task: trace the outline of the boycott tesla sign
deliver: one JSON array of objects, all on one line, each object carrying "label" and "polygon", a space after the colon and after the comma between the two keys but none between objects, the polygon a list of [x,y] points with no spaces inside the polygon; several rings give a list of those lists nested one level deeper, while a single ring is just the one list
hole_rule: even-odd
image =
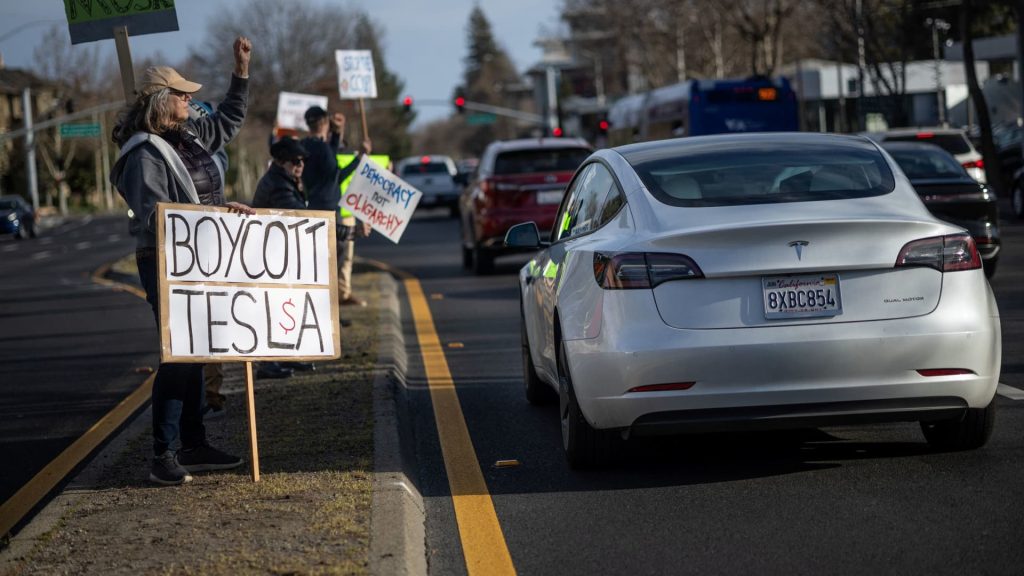
[{"label": "boycott tesla sign", "polygon": [[183,362],[217,360],[321,359],[338,357],[341,348],[336,293],[335,214],[321,211],[259,210],[252,216],[231,213],[224,208],[175,204],[158,204],[158,274],[161,308],[161,360]]},{"label": "boycott tesla sign", "polygon": [[364,155],[354,173],[342,199],[343,206],[352,212],[356,218],[369,223],[373,229],[381,233],[394,243],[398,243],[416,207],[424,194],[379,165],[370,158]]}]

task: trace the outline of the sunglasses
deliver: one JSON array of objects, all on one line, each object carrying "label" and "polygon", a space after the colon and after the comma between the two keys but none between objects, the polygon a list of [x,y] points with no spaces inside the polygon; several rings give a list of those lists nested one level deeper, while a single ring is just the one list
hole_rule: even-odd
[{"label": "sunglasses", "polygon": [[300,165],[304,164],[304,158],[300,157],[288,161],[294,165]]}]

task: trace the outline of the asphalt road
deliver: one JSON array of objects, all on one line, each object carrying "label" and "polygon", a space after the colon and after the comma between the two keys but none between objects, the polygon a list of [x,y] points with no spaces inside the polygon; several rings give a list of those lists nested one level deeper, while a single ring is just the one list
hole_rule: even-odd
[{"label": "asphalt road", "polygon": [[[438,214],[412,220],[399,247],[375,237],[357,244],[357,255],[383,261],[418,277],[427,296],[477,456],[516,570],[522,574],[661,574],[672,573],[901,574],[1024,573],[1024,401],[998,396],[999,411],[994,436],[985,449],[942,455],[930,452],[916,423],[750,434],[706,435],[634,442],[625,463],[610,470],[571,472],[561,452],[557,408],[528,406],[521,387],[516,271],[529,257],[499,259],[496,274],[478,278],[460,269],[457,222]],[[432,575],[466,573],[459,536],[424,374],[405,308],[406,342],[409,347],[408,404],[420,487],[426,505],[428,559]],[[1002,383],[1024,390],[1024,224],[1005,222],[1003,258],[993,284],[1000,305],[1004,338]],[[519,459],[519,467],[495,468],[495,461]]]},{"label": "asphalt road", "polygon": [[73,219],[50,229],[42,230],[38,239],[16,241],[9,237],[0,238],[0,424],[0,503],[8,498],[144,381],[147,375],[134,372],[138,367],[157,365],[157,335],[150,307],[138,297],[93,283],[90,276],[100,266],[134,252],[134,241],[129,237],[124,216]]}]

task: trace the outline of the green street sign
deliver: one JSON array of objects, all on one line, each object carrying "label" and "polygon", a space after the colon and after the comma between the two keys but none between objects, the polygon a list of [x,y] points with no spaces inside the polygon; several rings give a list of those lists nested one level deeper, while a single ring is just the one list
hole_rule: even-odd
[{"label": "green street sign", "polygon": [[474,113],[466,116],[466,123],[469,125],[484,125],[493,124],[496,120],[496,115],[487,113]]},{"label": "green street sign", "polygon": [[85,123],[81,124],[60,124],[60,134],[62,138],[94,138],[99,137],[101,128],[99,123]]}]

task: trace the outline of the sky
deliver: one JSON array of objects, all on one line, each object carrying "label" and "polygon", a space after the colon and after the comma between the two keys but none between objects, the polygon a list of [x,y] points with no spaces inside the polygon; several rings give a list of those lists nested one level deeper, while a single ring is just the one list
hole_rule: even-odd
[{"label": "sky", "polygon": [[[386,65],[406,82],[406,93],[413,97],[417,113],[416,126],[451,114],[450,106],[429,106],[415,101],[433,99],[446,101],[461,78],[466,49],[466,30],[469,14],[475,4],[479,4],[490,22],[496,39],[509,54],[521,73],[540,60],[542,51],[532,44],[544,30],[555,30],[558,26],[558,0],[348,0],[345,4],[363,8],[385,29],[384,47]],[[0,0],[0,51],[7,67],[32,69],[34,49],[51,25],[67,26],[62,0]],[[204,39],[206,21],[222,10],[245,4],[245,0],[175,0],[180,31],[131,37],[130,42],[133,57],[143,57],[159,51],[174,63],[187,56],[188,46],[199,43]],[[101,41],[108,59],[116,61],[112,40]],[[329,0],[311,0],[325,5]]]}]

